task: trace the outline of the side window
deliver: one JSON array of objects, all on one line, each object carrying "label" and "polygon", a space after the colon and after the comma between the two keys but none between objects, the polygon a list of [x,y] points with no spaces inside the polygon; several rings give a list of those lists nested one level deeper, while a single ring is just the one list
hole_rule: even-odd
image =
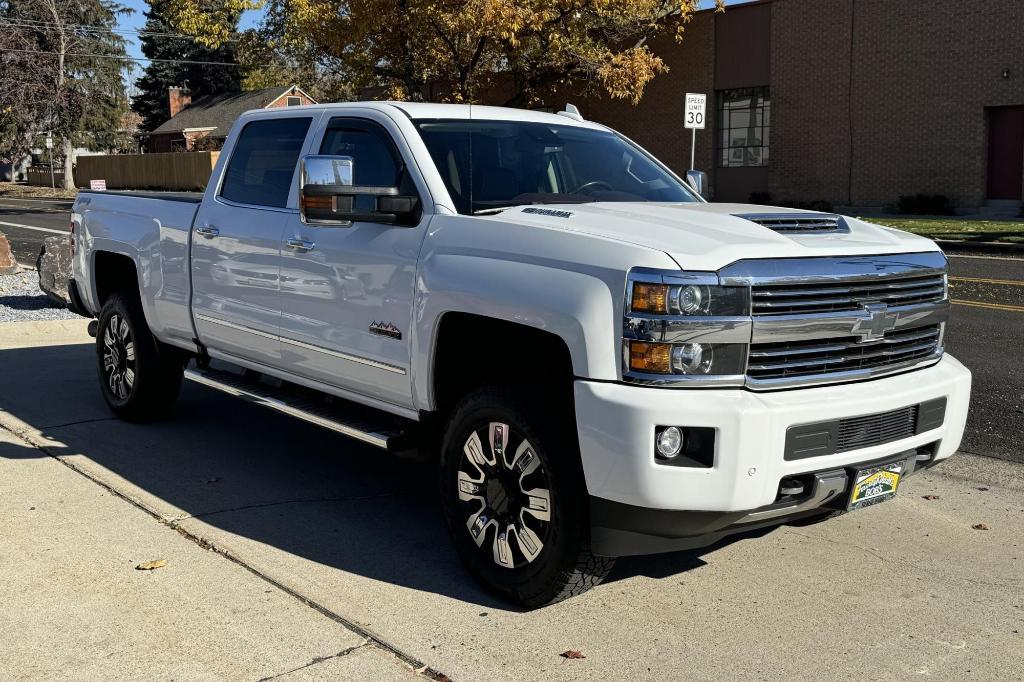
[{"label": "side window", "polygon": [[349,119],[332,119],[324,135],[319,154],[353,157],[353,184],[357,186],[368,186],[401,187],[403,192],[414,192],[404,170],[404,164],[398,151],[386,130],[378,124],[369,121]]},{"label": "side window", "polygon": [[251,122],[242,129],[227,167],[220,195],[227,200],[245,204],[285,208],[299,156],[312,119],[308,118],[277,118]]}]

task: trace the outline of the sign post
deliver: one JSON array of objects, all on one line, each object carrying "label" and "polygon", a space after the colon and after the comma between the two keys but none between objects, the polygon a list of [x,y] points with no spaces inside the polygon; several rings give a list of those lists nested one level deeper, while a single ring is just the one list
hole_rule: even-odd
[{"label": "sign post", "polygon": [[45,141],[45,145],[48,150],[51,180],[51,189],[55,189],[54,175],[53,162],[52,151],[53,145],[53,141],[52,136],[48,133]]},{"label": "sign post", "polygon": [[691,151],[691,159],[690,170],[695,170],[695,154],[696,132],[699,129],[705,129],[706,125],[706,94],[687,93],[685,98],[684,121],[684,128],[692,130]]}]

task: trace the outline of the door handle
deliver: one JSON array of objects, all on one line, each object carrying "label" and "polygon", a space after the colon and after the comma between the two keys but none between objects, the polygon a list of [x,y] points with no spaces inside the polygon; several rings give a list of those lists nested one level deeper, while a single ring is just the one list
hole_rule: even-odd
[{"label": "door handle", "polygon": [[211,239],[219,235],[219,229],[211,225],[198,226],[195,231],[199,234],[208,239]]},{"label": "door handle", "polygon": [[287,247],[297,252],[307,252],[313,250],[315,247],[315,242],[296,238],[288,238],[286,242]]}]

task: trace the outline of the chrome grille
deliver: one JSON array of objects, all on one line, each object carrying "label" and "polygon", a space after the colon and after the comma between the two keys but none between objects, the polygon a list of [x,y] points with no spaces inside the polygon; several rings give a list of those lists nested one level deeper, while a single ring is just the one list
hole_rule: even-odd
[{"label": "chrome grille", "polygon": [[844,282],[829,281],[823,282],[774,283],[752,286],[752,311],[754,315],[772,315],[805,314],[862,310],[864,303],[884,303],[891,307],[943,301],[945,294],[945,279],[943,274],[914,275],[873,280]]},{"label": "chrome grille", "polygon": [[918,412],[918,404],[888,412],[841,419],[838,425],[837,439],[835,452],[840,453],[892,442],[913,436],[916,432]]},{"label": "chrome grille", "polygon": [[864,341],[854,336],[817,339],[776,343],[754,343],[750,348],[747,377],[757,380],[775,380],[818,375],[823,375],[910,363],[927,358],[935,354],[940,349],[941,326],[932,326],[892,330],[879,339]]},{"label": "chrome grille", "polygon": [[848,232],[849,228],[841,216],[830,214],[798,213],[784,213],[780,214],[741,214],[736,216],[756,223],[780,233],[811,233],[834,232]]}]

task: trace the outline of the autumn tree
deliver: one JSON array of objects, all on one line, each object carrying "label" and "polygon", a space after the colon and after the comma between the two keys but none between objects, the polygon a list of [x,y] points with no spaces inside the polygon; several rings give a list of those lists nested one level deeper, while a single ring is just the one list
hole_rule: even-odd
[{"label": "autumn tree", "polygon": [[149,0],[141,42],[142,53],[151,60],[136,83],[137,94],[132,97],[132,109],[142,117],[144,130],[151,131],[168,119],[168,87],[188,85],[193,98],[216,94],[241,91],[241,66],[222,66],[235,63],[237,25],[240,14],[225,15],[225,25],[231,34],[214,49],[189,37],[181,37],[166,18],[168,0]]},{"label": "autumn tree", "polygon": [[[660,32],[671,31],[681,41],[686,26],[698,8],[700,0],[272,0],[285,10],[272,36],[283,43],[305,41],[314,59],[333,59],[355,87],[379,86],[393,98],[419,100],[476,101],[492,87],[509,93],[506,104],[525,105],[565,83],[601,91],[612,97],[638,102],[651,79],[668,69],[662,59],[652,52],[647,41]],[[215,11],[204,9],[199,0],[170,0],[176,26],[215,46],[229,35],[225,23],[226,11],[257,7],[257,0],[225,0],[226,6]],[[715,0],[720,11],[725,0]]]},{"label": "autumn tree", "polygon": [[0,139],[0,155],[16,159],[41,142],[41,133],[50,132],[59,142],[59,154],[64,157],[64,188],[74,189],[72,166],[74,147],[106,148],[120,146],[124,136],[123,125],[128,108],[122,75],[126,62],[124,39],[115,32],[117,17],[129,10],[110,0],[79,0],[69,3],[58,0],[0,0],[0,129],[5,133]]},{"label": "autumn tree", "polygon": [[243,87],[248,90],[272,87],[284,87],[295,84],[299,85],[316,100],[322,102],[354,100],[356,94],[342,64],[336,59],[319,50],[309,41],[290,32],[287,0],[269,0],[265,7],[264,17],[258,28],[244,32],[239,38],[238,55],[243,67]]}]

